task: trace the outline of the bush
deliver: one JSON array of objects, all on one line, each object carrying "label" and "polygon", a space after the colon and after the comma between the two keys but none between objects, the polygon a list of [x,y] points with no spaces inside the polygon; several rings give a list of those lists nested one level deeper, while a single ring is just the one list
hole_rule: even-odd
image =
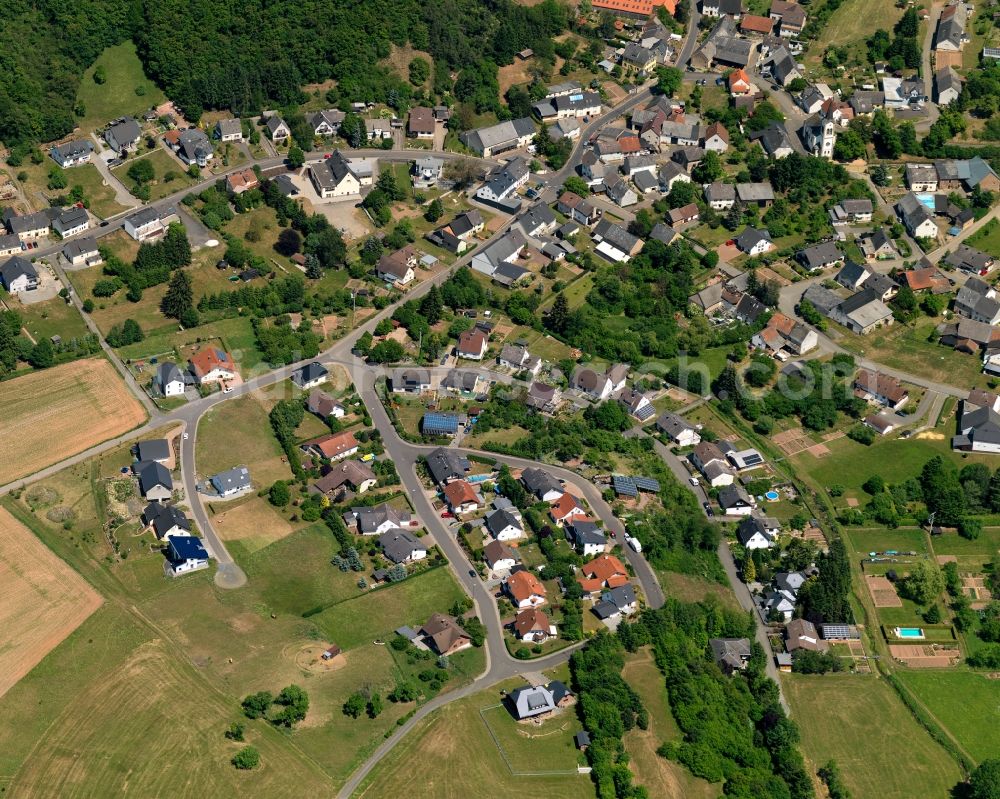
[{"label": "bush", "polygon": [[260,761],[260,756],[258,750],[252,746],[247,746],[242,749],[232,758],[231,762],[237,769],[244,770],[251,770],[257,767]]}]

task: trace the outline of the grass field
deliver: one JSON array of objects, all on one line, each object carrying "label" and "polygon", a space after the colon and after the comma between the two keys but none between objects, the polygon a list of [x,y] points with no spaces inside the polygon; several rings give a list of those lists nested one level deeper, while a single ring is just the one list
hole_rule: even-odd
[{"label": "grass field", "polygon": [[938,799],[945,799],[962,776],[957,765],[913,718],[887,683],[877,678],[852,675],[782,675],[782,684],[801,734],[803,751],[813,771],[834,758],[852,795],[859,798],[906,799],[917,796]]},{"label": "grass field", "polygon": [[28,305],[14,306],[22,321],[22,325],[36,341],[58,334],[65,343],[74,338],[82,338],[90,333],[80,313],[73,304],[69,304],[60,297]]},{"label": "grass field", "polygon": [[196,182],[187,174],[185,166],[169,154],[167,150],[158,145],[154,150],[145,152],[136,158],[130,158],[127,163],[113,169],[113,173],[131,193],[138,187],[128,175],[129,166],[139,157],[153,165],[155,177],[150,183],[150,200],[154,201],[182,190]]},{"label": "grass field", "polygon": [[[509,681],[467,698],[450,704],[428,717],[387,755],[354,795],[357,799],[391,796],[405,783],[407,795],[416,799],[464,799],[475,796],[511,796],[525,791],[551,799],[588,799],[596,794],[589,776],[575,774],[523,777],[513,776],[505,764],[480,715],[480,710],[497,704],[500,700],[499,689],[517,687],[522,681]],[[538,735],[532,746],[513,749],[519,758],[514,768],[526,771],[564,770],[567,763],[574,764],[571,737],[581,727],[573,709],[525,731],[498,708],[485,711],[495,734],[508,746],[524,734]]]},{"label": "grass field", "polygon": [[233,317],[205,324],[189,330],[179,330],[174,324],[168,329],[161,328],[152,334],[148,334],[142,342],[119,348],[118,353],[123,359],[146,360],[152,357],[164,356],[185,361],[196,348],[207,345],[220,346],[232,355],[239,370],[245,376],[262,362],[262,355],[256,346],[256,341],[249,319],[245,317]]},{"label": "grass field", "polygon": [[896,673],[907,687],[913,691],[934,716],[958,741],[963,748],[978,761],[993,757],[1000,751],[1000,729],[997,724],[997,711],[1000,706],[1000,682],[988,679],[984,674],[954,670],[901,670]]},{"label": "grass field", "polygon": [[132,395],[112,365],[104,359],[94,358],[76,361],[26,375],[0,384],[0,440],[4,455],[0,462],[0,484],[29,474],[134,428],[145,420],[146,414],[143,407]]},{"label": "grass field", "polygon": [[0,508],[0,632],[0,697],[4,694],[101,605],[102,599],[77,573],[73,571],[5,509]]},{"label": "grass field", "polygon": [[1000,257],[1000,223],[995,219],[991,220],[972,236],[967,240],[967,244],[972,247],[976,248],[996,257]]},{"label": "grass field", "polygon": [[681,733],[671,713],[663,675],[654,662],[651,650],[645,648],[629,656],[621,675],[639,695],[649,713],[650,723],[647,730],[633,729],[625,734],[624,742],[631,759],[630,764],[637,783],[646,787],[651,796],[685,797],[685,799],[709,799],[720,796],[720,788],[692,775],[683,766],[659,756],[655,751],[663,741],[679,739]]},{"label": "grass field", "polygon": [[256,486],[268,486],[278,479],[288,479],[292,476],[287,465],[281,462],[282,450],[271,430],[268,414],[274,403],[262,397],[250,395],[222,404],[208,411],[199,422],[197,445],[197,467],[199,474],[206,477],[237,465],[246,465],[249,469]]},{"label": "grass field", "polygon": [[395,629],[403,625],[420,627],[433,612],[446,610],[464,595],[447,568],[437,568],[422,572],[388,589],[379,589],[338,604],[309,618],[312,623],[346,650],[370,642],[376,638],[387,640]]},{"label": "grass field", "polygon": [[845,0],[841,6],[834,12],[822,30],[817,40],[809,49],[810,61],[814,60],[819,61],[828,47],[859,43],[868,38],[874,30],[881,28],[891,32],[894,25],[902,15],[902,11],[896,7],[892,0]]},{"label": "grass field", "polygon": [[666,595],[685,602],[695,602],[702,601],[709,596],[715,596],[723,606],[732,609],[739,609],[739,603],[731,588],[727,585],[723,585],[700,577],[674,572],[657,571],[657,575],[660,583]]},{"label": "grass field", "polygon": [[[92,213],[103,218],[113,215],[127,209],[116,201],[114,191],[105,184],[104,178],[93,163],[65,169],[69,189],[78,185],[82,187]],[[27,180],[21,183],[29,195],[62,196],[67,190],[48,190],[48,173],[53,163],[49,158],[38,165],[27,162],[15,171],[27,174]]]},{"label": "grass field", "polygon": [[[88,133],[115,118],[124,115],[133,115],[160,104],[166,99],[163,93],[145,75],[134,44],[129,41],[106,49],[83,75],[77,93],[77,101],[85,106],[85,113],[78,123],[82,130]],[[103,66],[107,77],[105,84],[98,84],[92,79],[97,66]],[[141,86],[145,90],[142,96],[136,95],[136,88]]]}]

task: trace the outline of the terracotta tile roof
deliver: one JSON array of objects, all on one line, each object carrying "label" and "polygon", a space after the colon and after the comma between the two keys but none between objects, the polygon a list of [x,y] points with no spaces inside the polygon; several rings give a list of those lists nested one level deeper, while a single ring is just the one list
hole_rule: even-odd
[{"label": "terracotta tile roof", "polygon": [[533,573],[526,571],[519,571],[509,577],[506,583],[507,591],[513,598],[519,602],[525,601],[533,596],[538,596],[545,597],[547,592],[544,586]]},{"label": "terracotta tile roof", "polygon": [[522,638],[528,633],[539,630],[543,631],[547,633],[550,627],[549,619],[544,612],[536,608],[529,608],[518,613],[514,620],[513,627],[518,637]]},{"label": "terracotta tile roof", "polygon": [[775,21],[769,17],[765,17],[747,14],[742,17],[740,24],[741,30],[765,34],[771,33]]},{"label": "terracotta tile roof", "polygon": [[449,504],[453,507],[457,507],[466,503],[471,502],[478,504],[479,500],[472,486],[466,480],[459,480],[449,483],[444,487],[443,492]]},{"label": "terracotta tile roof", "polygon": [[326,458],[333,458],[359,446],[353,432],[347,431],[341,433],[335,434],[315,440],[311,444],[318,449]]},{"label": "terracotta tile roof", "polygon": [[615,555],[603,554],[581,567],[581,573],[585,576],[576,578],[586,593],[592,593],[604,588],[616,588],[629,582],[627,571],[621,561]]},{"label": "terracotta tile roof", "polygon": [[550,511],[552,517],[558,521],[569,518],[576,515],[583,515],[584,511],[575,497],[568,492],[563,494],[560,498],[551,504]]},{"label": "terracotta tile roof", "polygon": [[229,354],[214,347],[209,347],[193,354],[189,360],[192,368],[198,377],[204,376],[216,368],[226,369],[233,372],[237,372],[235,366]]}]

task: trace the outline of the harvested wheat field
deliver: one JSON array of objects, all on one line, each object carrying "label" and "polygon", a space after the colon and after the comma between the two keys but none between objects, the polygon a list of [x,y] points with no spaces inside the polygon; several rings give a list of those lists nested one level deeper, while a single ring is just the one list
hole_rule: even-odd
[{"label": "harvested wheat field", "polygon": [[146,419],[145,411],[107,360],[94,358],[76,361],[26,375],[0,384],[0,472],[0,484],[28,475],[132,429]]},{"label": "harvested wheat field", "polygon": [[163,640],[153,640],[136,648],[125,661],[67,703],[56,722],[50,726],[9,784],[8,795],[66,799],[121,796],[150,797],[177,796],[231,797],[238,796],[274,797],[329,796],[333,793],[329,779],[276,730],[248,723],[247,740],[260,751],[261,765],[252,772],[238,772],[228,761],[245,744],[227,741],[221,732],[238,716],[235,701],[214,690],[183,658],[172,655]]},{"label": "harvested wheat field", "polygon": [[104,600],[81,577],[46,547],[36,536],[5,509],[0,507],[0,697],[4,694],[97,609]]}]

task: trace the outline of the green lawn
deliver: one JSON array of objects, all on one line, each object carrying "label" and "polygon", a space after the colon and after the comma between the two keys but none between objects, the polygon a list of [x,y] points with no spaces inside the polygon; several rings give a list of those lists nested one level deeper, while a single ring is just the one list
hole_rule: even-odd
[{"label": "green lawn", "polygon": [[135,158],[131,158],[124,164],[113,169],[113,173],[125,186],[133,194],[137,188],[137,184],[128,176],[128,171],[132,163],[140,158],[152,164],[155,176],[150,185],[150,200],[154,201],[183,190],[195,182],[187,173],[186,168],[161,146],[157,145],[155,149],[146,151]]},{"label": "green lawn", "polygon": [[389,640],[394,630],[403,625],[420,627],[433,612],[445,612],[464,594],[446,566],[421,572],[401,582],[340,603],[320,613],[310,617],[310,621],[346,650],[367,644],[376,639]]},{"label": "green lawn", "polygon": [[885,681],[872,676],[848,675],[782,675],[782,685],[801,733],[801,748],[813,770],[834,758],[852,795],[859,798],[908,799],[919,796],[929,799],[946,799],[961,777],[958,766],[914,719],[890,686]]},{"label": "green lawn", "polygon": [[94,214],[103,218],[112,216],[126,210],[125,206],[120,205],[116,200],[114,190],[106,184],[105,179],[94,164],[86,164],[67,170],[67,177],[70,188],[80,185],[83,189],[85,198],[89,201],[89,210]]},{"label": "green lawn", "polygon": [[983,251],[995,257],[1000,257],[1000,223],[995,219],[991,220],[972,236],[968,238],[966,243],[970,246]]},{"label": "green lawn", "polygon": [[1000,553],[1000,528],[994,527],[986,527],[980,537],[975,540],[969,540],[960,536],[955,532],[948,532],[933,538],[931,542],[936,555],[953,555],[957,557],[961,571],[981,572],[985,564],[994,560]]},{"label": "green lawn", "polygon": [[59,335],[65,343],[73,338],[87,336],[89,332],[84,321],[76,307],[59,297],[47,301],[16,307],[17,313],[21,316],[23,326],[35,340]]},{"label": "green lawn", "polygon": [[256,485],[267,487],[277,479],[290,479],[291,475],[287,466],[281,463],[282,450],[271,430],[268,414],[273,403],[255,395],[248,395],[219,405],[209,410],[199,421],[196,453],[198,472],[205,477],[238,465],[247,466]]},{"label": "green lawn", "polygon": [[[446,706],[425,719],[383,759],[354,795],[357,799],[391,796],[404,784],[408,796],[417,799],[462,799],[475,796],[509,796],[528,790],[534,795],[554,799],[591,799],[596,795],[593,784],[587,775],[570,774],[518,777],[511,774],[480,714],[481,710],[495,706],[500,700],[500,689],[510,690],[524,683],[520,680],[511,680]],[[572,709],[538,725],[520,726],[505,712],[495,708],[485,711],[494,733],[517,757],[514,767],[524,771],[545,771],[575,768],[577,754],[572,749],[572,736],[581,728],[576,714]]]},{"label": "green lawn", "polygon": [[[134,44],[129,40],[122,44],[106,49],[83,75],[77,93],[77,102],[83,104],[85,113],[78,123],[81,129],[87,133],[101,127],[114,118],[125,115],[137,115],[148,109],[164,102],[165,96],[153,82],[145,76]],[[103,67],[107,78],[105,83],[99,85],[92,79],[98,66]],[[136,93],[137,86],[145,91],[141,96]]]},{"label": "green lawn", "polygon": [[898,676],[970,755],[978,761],[997,756],[1000,746],[1000,728],[997,724],[997,712],[1000,705],[1000,681],[988,679],[984,674],[961,670],[898,670]]},{"label": "green lawn", "polygon": [[254,334],[248,317],[234,317],[213,322],[188,330],[181,331],[172,326],[169,330],[162,328],[139,343],[120,348],[117,353],[124,359],[146,359],[157,356],[180,354],[180,359],[185,361],[196,348],[210,344],[220,346],[231,354],[244,376],[262,362],[262,354],[257,348]]}]

